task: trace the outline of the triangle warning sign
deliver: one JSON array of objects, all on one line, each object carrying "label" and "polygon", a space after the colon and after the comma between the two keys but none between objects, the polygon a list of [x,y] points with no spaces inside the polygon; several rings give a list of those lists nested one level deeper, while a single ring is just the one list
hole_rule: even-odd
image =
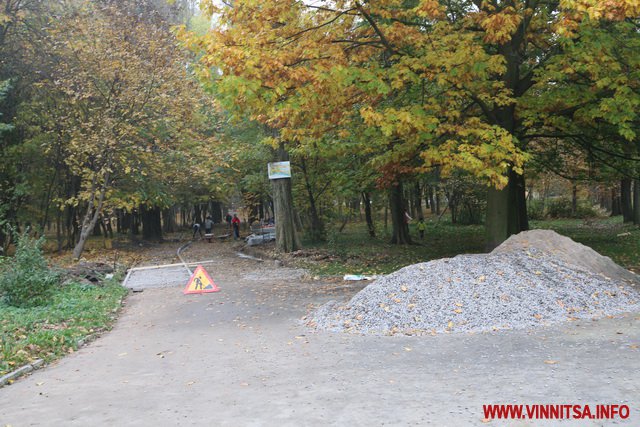
[{"label": "triangle warning sign", "polygon": [[207,293],[210,292],[217,292],[220,290],[217,286],[213,281],[202,265],[198,265],[191,277],[183,292],[185,294]]}]

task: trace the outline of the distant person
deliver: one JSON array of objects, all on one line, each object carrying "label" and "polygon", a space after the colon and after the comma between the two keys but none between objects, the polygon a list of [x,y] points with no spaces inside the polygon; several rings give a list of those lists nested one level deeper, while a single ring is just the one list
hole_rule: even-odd
[{"label": "distant person", "polygon": [[231,223],[232,223],[234,238],[234,240],[240,239],[238,238],[240,237],[239,232],[240,220],[237,215],[238,214],[234,214]]},{"label": "distant person", "polygon": [[210,216],[207,216],[207,217],[204,222],[205,228],[205,234],[212,234],[212,229],[214,222]]},{"label": "distant person", "polygon": [[202,233],[200,224],[198,222],[194,222],[193,227],[192,225],[193,230],[193,234],[192,239],[195,239],[197,233],[198,234],[199,234],[202,239]]},{"label": "distant person", "polygon": [[204,223],[205,229],[205,236],[207,239],[210,244],[212,241],[213,232],[212,229],[214,222],[210,216],[207,216]]},{"label": "distant person", "polygon": [[225,220],[228,225],[228,229],[231,230],[232,228],[232,217],[229,213],[225,216]]},{"label": "distant person", "polygon": [[404,214],[404,218],[405,224],[409,224],[409,222],[413,220],[413,219],[405,209]]},{"label": "distant person", "polygon": [[417,229],[419,233],[420,239],[422,239],[424,238],[424,234],[426,229],[426,225],[423,217],[420,217],[417,224]]}]

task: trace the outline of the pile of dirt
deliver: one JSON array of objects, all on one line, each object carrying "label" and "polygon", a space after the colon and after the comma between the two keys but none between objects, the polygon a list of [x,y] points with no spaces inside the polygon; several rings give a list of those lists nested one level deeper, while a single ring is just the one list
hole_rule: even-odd
[{"label": "pile of dirt", "polygon": [[113,277],[114,269],[112,266],[101,262],[89,262],[83,261],[72,267],[65,269],[64,274],[66,278],[65,283],[71,282],[97,285],[102,283],[107,277]]},{"label": "pile of dirt", "polygon": [[306,318],[306,324],[317,329],[372,334],[417,334],[447,332],[474,332],[535,327],[582,318],[595,318],[640,310],[640,294],[634,285],[640,282],[638,277],[590,249],[552,231],[536,230],[514,236],[490,254],[465,255],[408,266],[378,280],[365,288],[344,305],[332,300]]},{"label": "pile of dirt", "polygon": [[574,265],[582,269],[598,274],[616,281],[627,282],[640,285],[640,277],[615,263],[609,258],[598,253],[589,247],[576,242],[551,230],[532,230],[512,236],[492,252],[493,254],[510,253],[521,250],[526,250],[533,248],[568,264]]}]

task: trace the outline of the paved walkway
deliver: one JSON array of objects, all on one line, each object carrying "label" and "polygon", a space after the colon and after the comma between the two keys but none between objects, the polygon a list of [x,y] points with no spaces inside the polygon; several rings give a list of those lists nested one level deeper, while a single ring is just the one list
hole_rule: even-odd
[{"label": "paved walkway", "polygon": [[374,337],[310,332],[298,323],[310,305],[354,294],[358,288],[342,289],[340,284],[307,282],[298,272],[221,253],[224,245],[216,247],[222,264],[213,266],[208,271],[223,291],[214,294],[183,296],[180,288],[153,288],[131,296],[114,330],[74,354],[0,390],[0,426],[307,426],[341,425],[350,426],[403,425],[463,426],[468,425],[555,425],[559,422],[520,421],[483,423],[482,405],[487,403],[558,404],[628,403],[632,414],[626,422],[567,421],[561,425],[640,425],[640,313],[614,319],[573,323],[536,332],[516,331],[477,335],[447,335],[420,337]]}]

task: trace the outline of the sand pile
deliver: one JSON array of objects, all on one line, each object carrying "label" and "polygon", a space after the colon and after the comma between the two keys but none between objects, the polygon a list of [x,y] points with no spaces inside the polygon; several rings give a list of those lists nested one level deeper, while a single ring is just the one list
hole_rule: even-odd
[{"label": "sand pile", "polygon": [[324,330],[374,334],[417,334],[447,332],[473,332],[534,327],[583,318],[594,318],[640,310],[640,294],[637,285],[640,281],[637,276],[590,249],[552,231],[534,230],[513,236],[490,254],[464,255],[411,265],[375,281],[357,294],[348,303],[328,302],[306,318],[307,325]]}]

